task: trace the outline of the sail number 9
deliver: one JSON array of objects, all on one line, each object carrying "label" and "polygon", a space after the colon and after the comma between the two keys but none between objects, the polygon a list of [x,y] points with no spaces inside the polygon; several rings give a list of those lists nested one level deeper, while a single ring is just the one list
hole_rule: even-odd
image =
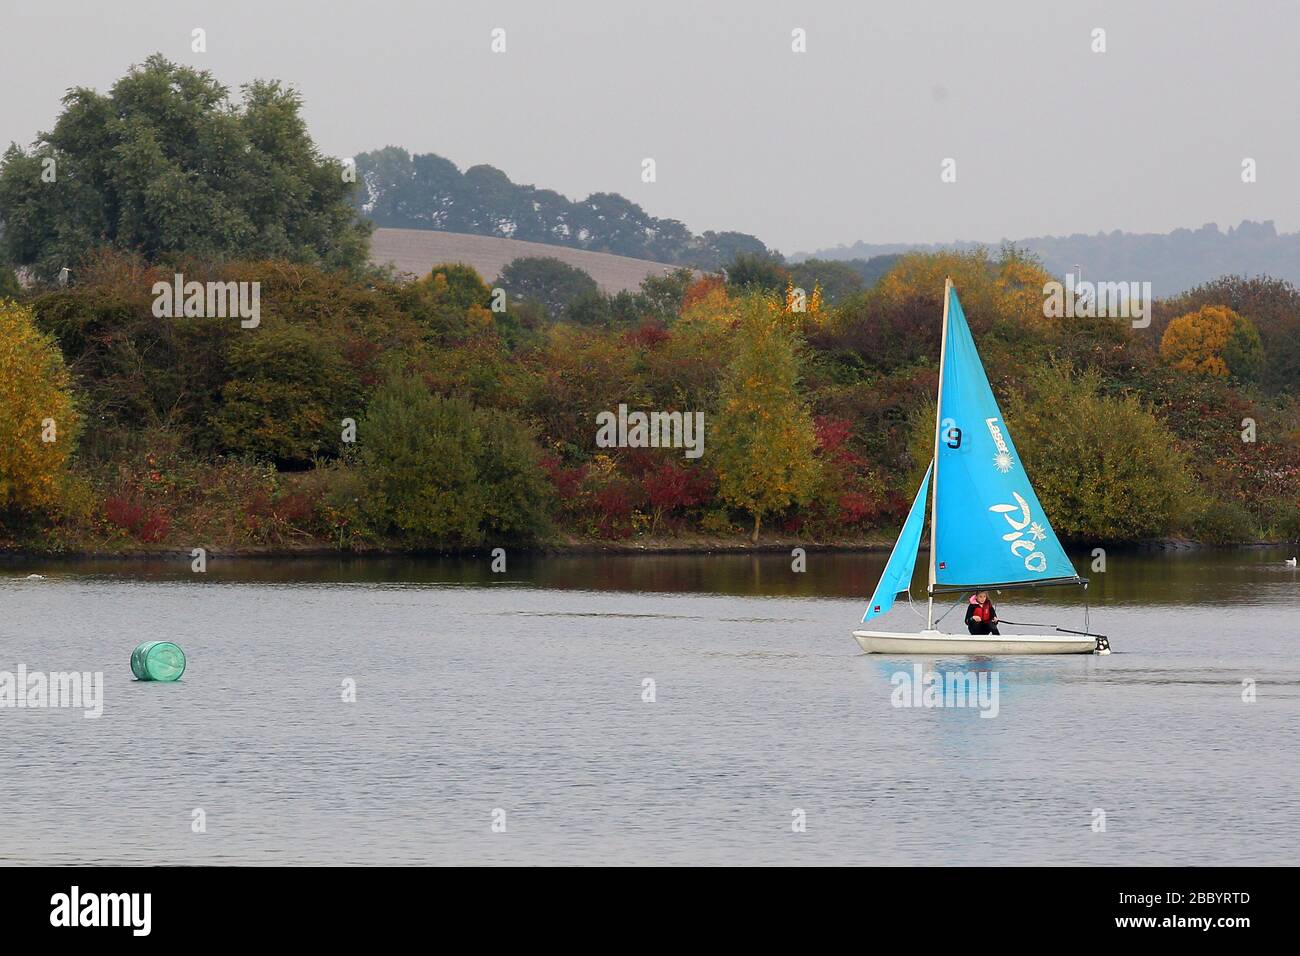
[{"label": "sail number 9", "polygon": [[941,427],[946,446],[951,449],[958,449],[961,447],[962,431],[950,417],[943,420]]}]

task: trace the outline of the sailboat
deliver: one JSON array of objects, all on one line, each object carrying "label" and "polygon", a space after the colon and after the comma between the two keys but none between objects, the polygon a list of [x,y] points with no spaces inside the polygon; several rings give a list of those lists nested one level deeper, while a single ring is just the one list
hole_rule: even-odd
[{"label": "sailboat", "polygon": [[974,591],[1055,585],[1087,586],[1068,558],[1032,488],[990,386],[951,278],[945,286],[934,453],[864,617],[863,624],[890,610],[899,592],[910,591],[929,499],[930,529],[927,624],[922,632],[855,630],[853,635],[865,653],[1014,655],[1109,652],[1109,641],[1101,635],[1052,627],[1053,633],[986,635],[949,634],[938,631],[934,614],[935,596],[970,594]]}]

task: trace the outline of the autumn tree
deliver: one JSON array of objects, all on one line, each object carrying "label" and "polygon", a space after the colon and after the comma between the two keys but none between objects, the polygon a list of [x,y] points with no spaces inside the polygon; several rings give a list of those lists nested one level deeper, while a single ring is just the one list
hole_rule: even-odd
[{"label": "autumn tree", "polygon": [[819,472],[815,457],[816,437],[811,413],[798,390],[799,368],[798,341],[778,303],[769,297],[753,293],[738,303],[738,353],[725,373],[716,423],[708,432],[721,495],[731,506],[747,510],[753,517],[752,541],[758,541],[763,516],[808,500]]},{"label": "autumn tree", "polygon": [[1249,319],[1260,334],[1266,361],[1258,383],[1267,394],[1288,393],[1300,377],[1300,290],[1292,282],[1263,275],[1250,276],[1227,275],[1205,283],[1164,302],[1157,302],[1152,329],[1157,334],[1162,333],[1172,319],[1211,305],[1223,306]]},{"label": "autumn tree", "polygon": [[1180,316],[1172,320],[1162,336],[1160,347],[1161,356],[1174,368],[1185,373],[1210,376],[1244,382],[1254,381],[1262,370],[1264,354],[1258,331],[1248,319],[1223,306],[1205,306],[1197,311]]},{"label": "autumn tree", "polygon": [[508,334],[519,331],[517,325],[509,329],[503,313],[494,313],[491,308],[493,292],[472,267],[462,264],[438,264],[420,280],[401,286],[397,293],[401,309],[413,318],[424,331],[424,337],[429,344],[442,348],[459,345],[482,338],[485,334]]},{"label": "autumn tree", "polygon": [[465,313],[473,306],[490,307],[492,291],[473,267],[460,263],[447,263],[433,266],[429,274],[417,284],[427,289],[431,297],[444,309],[453,313]]},{"label": "autumn tree", "polygon": [[621,338],[604,331],[590,330],[566,324],[548,328],[544,343],[530,357],[529,375],[522,382],[522,410],[538,424],[545,444],[567,456],[583,456],[593,450],[596,431],[596,415],[625,403],[631,408],[647,408],[647,387],[637,368],[638,357],[635,351],[622,346]]},{"label": "autumn tree", "polygon": [[[850,296],[835,312],[831,321],[816,334],[815,344],[826,350],[854,351],[866,366],[887,372],[922,361],[937,359],[945,280],[952,279],[987,368],[1016,365],[1027,352],[1048,350],[1067,330],[1066,324],[1043,317],[1044,287],[1053,277],[1030,257],[1009,246],[995,256],[983,248],[965,252],[911,253],[901,256],[875,286],[866,293]],[[1109,334],[1118,323],[1103,319],[1108,327],[1100,333]]]},{"label": "autumn tree", "polygon": [[1044,284],[1053,278],[1032,257],[1008,245],[995,255],[982,248],[966,252],[912,253],[902,256],[871,292],[869,302],[877,308],[908,303],[918,297],[927,301],[926,319],[932,325],[942,310],[945,279],[950,277],[957,289],[970,326],[978,339],[980,334],[1007,325],[1020,328],[1031,322],[1043,323]]},{"label": "autumn tree", "polygon": [[707,501],[713,492],[713,475],[707,468],[694,466],[670,456],[659,460],[648,469],[642,478],[642,487],[651,510],[650,535],[654,534],[664,517],[670,513],[699,505]]},{"label": "autumn tree", "polygon": [[79,421],[69,389],[69,379],[62,357],[52,338],[38,330],[31,311],[11,300],[0,300],[0,510],[43,511],[57,504],[63,489],[63,481],[79,428]]}]

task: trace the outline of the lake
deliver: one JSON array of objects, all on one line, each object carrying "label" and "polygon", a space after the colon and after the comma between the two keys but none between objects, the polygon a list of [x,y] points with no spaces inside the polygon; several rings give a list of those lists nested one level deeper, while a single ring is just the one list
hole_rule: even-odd
[{"label": "lake", "polygon": [[[102,717],[87,719],[80,708],[0,708],[0,863],[455,864],[1292,864],[1300,847],[1300,576],[1280,549],[1112,553],[1089,589],[1092,628],[1110,636],[1113,655],[923,660],[863,655],[851,637],[887,555],[809,553],[806,573],[792,573],[789,555],[509,557],[506,574],[491,574],[487,559],[209,559],[207,574],[191,573],[188,558],[81,562],[28,559],[0,564],[0,672],[103,671]],[[996,706],[896,706],[916,663],[941,675],[972,673],[997,688]],[[1077,588],[995,593],[1002,617],[1081,629],[1084,613]],[[127,662],[136,643],[175,640],[189,656],[184,678],[172,685],[134,681]],[[881,621],[903,630],[921,626],[904,599]],[[961,628],[960,607],[942,625]]]}]

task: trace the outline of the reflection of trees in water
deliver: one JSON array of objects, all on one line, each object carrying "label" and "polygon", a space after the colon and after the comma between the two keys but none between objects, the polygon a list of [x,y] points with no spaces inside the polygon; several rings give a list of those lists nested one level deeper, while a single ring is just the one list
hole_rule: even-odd
[{"label": "reflection of trees in water", "polygon": [[[29,557],[0,559],[0,577],[24,577],[34,571],[56,579],[63,575],[104,579],[226,582],[492,586],[608,591],[721,594],[762,597],[868,598],[887,560],[887,553],[808,552],[805,572],[793,572],[791,555],[782,551],[753,554],[676,554],[540,555],[507,551],[507,571],[494,575],[488,550],[478,556],[229,558],[209,554],[207,574],[191,573],[189,552],[171,557],[48,560]],[[1089,552],[1072,552],[1074,562],[1091,580],[1090,604],[1157,604],[1161,605],[1240,604],[1268,601],[1275,588],[1292,593],[1300,582],[1296,569],[1285,567],[1282,549],[1272,547],[1173,551],[1110,550],[1105,573],[1088,574]],[[1018,606],[1081,607],[1084,595],[1079,588],[1057,588],[1007,591],[1001,602]],[[921,557],[911,592],[919,608],[925,596],[925,557]]]}]

